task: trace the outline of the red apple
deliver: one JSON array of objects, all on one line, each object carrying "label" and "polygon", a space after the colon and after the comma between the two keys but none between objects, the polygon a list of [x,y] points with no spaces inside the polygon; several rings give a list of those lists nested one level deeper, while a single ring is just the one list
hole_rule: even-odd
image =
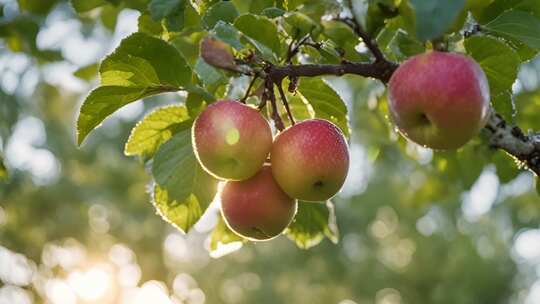
[{"label": "red apple", "polygon": [[340,129],[329,121],[318,119],[311,119],[299,123],[288,128],[277,136],[271,149],[271,160],[274,177],[282,189],[291,197],[307,201],[324,201],[332,197],[340,190],[347,176],[349,165],[349,155],[346,141]]},{"label": "red apple", "polygon": [[259,112],[253,108],[239,102],[228,100],[221,100],[210,105],[201,113],[195,121],[192,130],[194,151],[199,161],[205,170],[218,178],[232,180],[245,180],[258,172],[267,158],[272,145],[272,134],[269,124]]},{"label": "red apple", "polygon": [[297,202],[286,194],[278,185],[273,177],[270,165],[265,165],[257,174],[249,179],[242,181],[230,181],[226,182],[221,192],[221,208],[222,214],[229,228],[241,236],[253,240],[268,240],[275,237],[284,231],[292,221],[297,209]]},{"label": "red apple", "polygon": [[432,51],[412,57],[401,65],[391,77],[389,85],[389,111],[394,122],[401,133],[412,141],[423,146],[435,149],[456,149],[464,145],[486,125],[490,111],[488,82],[482,69],[475,61],[463,55]]}]

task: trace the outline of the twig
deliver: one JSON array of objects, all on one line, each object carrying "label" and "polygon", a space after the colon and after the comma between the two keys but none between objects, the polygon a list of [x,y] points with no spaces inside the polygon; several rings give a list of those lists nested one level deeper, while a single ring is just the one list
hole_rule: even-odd
[{"label": "twig", "polygon": [[278,83],[276,83],[280,97],[285,108],[290,121],[291,125],[295,125],[295,121],[291,111],[285,94],[282,87],[282,82]]},{"label": "twig", "polygon": [[[383,61],[387,61],[384,55],[380,49],[377,44],[365,30],[361,26],[354,16],[351,18],[338,18],[337,20],[342,22],[349,26],[363,41],[374,56],[376,62]],[[352,14],[353,10],[352,0],[348,0],[348,7]]]},{"label": "twig", "polygon": [[294,48],[292,46],[294,43],[294,39],[289,45],[289,46],[287,54],[286,63],[290,63],[292,62],[292,58],[299,52],[300,48],[307,40],[310,36],[310,34],[306,34],[304,37],[299,40],[296,44]]},{"label": "twig", "polygon": [[276,101],[273,85],[271,78],[267,77],[265,83],[265,92],[267,99],[269,99],[271,103],[272,108],[272,112],[271,116],[274,121],[275,127],[280,131],[284,130],[285,128],[282,120],[279,114]]},{"label": "twig", "polygon": [[249,84],[249,85],[246,91],[244,96],[240,101],[245,104],[248,97],[250,96],[251,90],[254,84],[258,78],[258,75],[255,75]]}]

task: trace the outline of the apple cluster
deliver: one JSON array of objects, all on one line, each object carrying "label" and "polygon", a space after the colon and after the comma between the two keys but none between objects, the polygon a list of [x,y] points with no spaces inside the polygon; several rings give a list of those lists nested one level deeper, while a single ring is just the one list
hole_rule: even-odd
[{"label": "apple cluster", "polygon": [[330,122],[322,119],[311,119],[294,124],[274,137],[268,121],[255,109],[238,101],[228,100],[221,100],[209,105],[196,119],[192,131],[194,152],[201,166],[210,174],[224,181],[220,195],[222,215],[230,229],[243,237],[253,240],[268,240],[282,233],[291,223],[296,213],[298,200],[316,202],[324,202],[336,194],[342,186],[348,173],[349,163],[349,155],[347,143],[340,129]]}]

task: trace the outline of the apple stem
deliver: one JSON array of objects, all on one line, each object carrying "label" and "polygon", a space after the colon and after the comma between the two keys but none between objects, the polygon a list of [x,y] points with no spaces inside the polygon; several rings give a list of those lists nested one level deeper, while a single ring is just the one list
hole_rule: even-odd
[{"label": "apple stem", "polygon": [[295,121],[291,111],[290,108],[289,104],[283,89],[282,86],[282,82],[278,82],[280,83],[276,83],[280,97],[285,108],[289,119],[291,124],[291,125],[295,125]]},{"label": "apple stem", "polygon": [[441,37],[431,41],[432,46],[435,51],[444,52],[448,52],[448,44],[445,40],[445,39]]}]

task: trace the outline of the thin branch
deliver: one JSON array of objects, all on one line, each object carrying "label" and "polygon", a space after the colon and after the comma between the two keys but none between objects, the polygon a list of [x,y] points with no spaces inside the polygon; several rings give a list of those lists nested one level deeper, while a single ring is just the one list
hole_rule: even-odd
[{"label": "thin branch", "polygon": [[249,85],[246,91],[244,96],[240,101],[245,104],[247,99],[250,95],[252,88],[254,84],[258,78],[258,75],[255,75],[249,84]]},{"label": "thin branch", "polygon": [[[375,41],[361,26],[353,15],[353,17],[349,18],[348,17],[344,18],[338,18],[337,20],[342,22],[350,27],[355,33],[357,35],[362,39],[366,46],[371,52],[374,56],[376,62],[387,61],[387,60]],[[352,14],[353,10],[353,5],[351,0],[348,1],[348,6]]]},{"label": "thin branch", "polygon": [[293,57],[297,55],[299,51],[301,46],[306,43],[310,36],[310,34],[306,34],[305,36],[298,41],[294,47],[291,46],[294,44],[294,40],[289,44],[286,61],[284,62],[288,63],[291,63],[293,58]]},{"label": "thin branch", "polygon": [[289,105],[288,101],[282,87],[282,82],[278,82],[280,83],[276,83],[280,97],[285,108],[290,121],[291,125],[295,125],[295,121],[291,111]]},{"label": "thin branch", "polygon": [[266,92],[263,92],[262,97],[261,95],[261,100],[257,107],[258,110],[261,111],[264,109],[267,103],[268,97],[266,94]]},{"label": "thin branch", "polygon": [[280,131],[284,130],[285,128],[282,120],[280,116],[278,111],[276,99],[274,91],[273,84],[272,80],[268,77],[265,82],[265,90],[264,94],[266,95],[266,100],[270,100],[270,101],[272,108],[272,112],[271,116],[274,121],[275,127]]}]

